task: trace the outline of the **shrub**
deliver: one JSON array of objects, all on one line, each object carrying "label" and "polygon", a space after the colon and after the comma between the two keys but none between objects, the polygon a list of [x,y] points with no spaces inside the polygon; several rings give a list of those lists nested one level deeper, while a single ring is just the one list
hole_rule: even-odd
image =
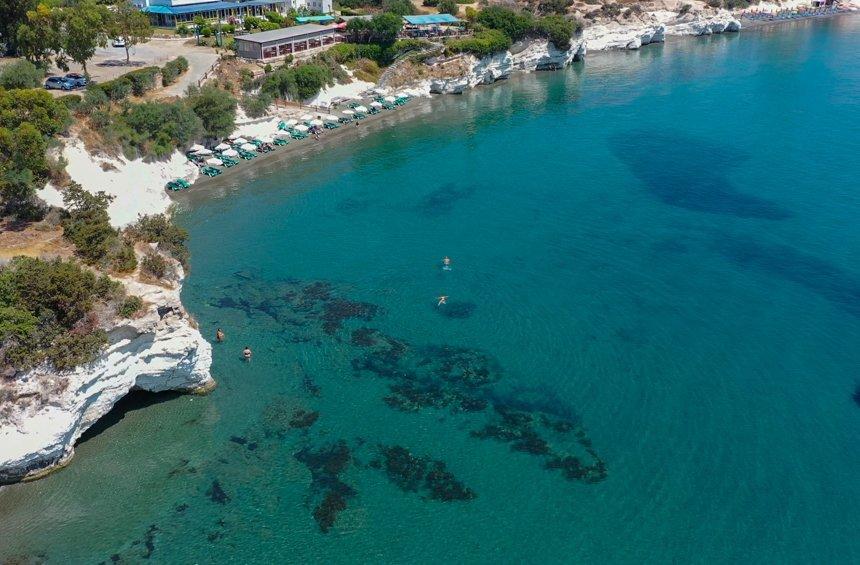
[{"label": "shrub", "polygon": [[456,16],[459,12],[459,6],[455,0],[439,0],[438,5],[437,5],[439,13],[443,13],[450,14]]},{"label": "shrub", "polygon": [[248,117],[255,118],[261,117],[268,114],[268,108],[271,104],[273,100],[271,95],[265,92],[261,92],[255,96],[247,95],[242,97],[240,104],[243,110]]},{"label": "shrub", "polygon": [[242,90],[247,91],[254,89],[254,73],[250,69],[246,68],[241,68],[239,72],[240,80],[240,86]]},{"label": "shrub", "polygon": [[188,69],[188,61],[184,57],[180,56],[168,62],[161,69],[163,87],[174,83],[177,77],[183,73]]},{"label": "shrub", "polygon": [[235,114],[237,102],[231,93],[211,85],[206,85],[201,88],[189,88],[187,101],[188,105],[201,120],[205,135],[214,138],[223,138],[230,134],[235,128]]},{"label": "shrub", "polygon": [[682,5],[678,13],[679,16],[685,15],[685,14],[689,13],[692,8],[692,4],[685,4],[683,5]]},{"label": "shrub", "polygon": [[547,37],[554,46],[561,50],[565,50],[569,49],[571,44],[570,40],[576,28],[574,22],[557,15],[542,17],[535,24],[535,31],[539,36]]},{"label": "shrub", "polygon": [[235,25],[233,24],[226,24],[222,25],[222,30],[224,33],[231,34],[235,33]]},{"label": "shrub", "polygon": [[184,146],[199,138],[204,131],[202,121],[188,105],[178,102],[146,102],[129,106],[120,121],[127,126],[132,134],[127,141],[141,154],[162,157],[172,152],[175,147]]},{"label": "shrub", "polygon": [[277,12],[273,11],[265,12],[265,17],[269,22],[277,24],[280,26],[284,23],[284,16]]},{"label": "shrub", "polygon": [[120,305],[116,314],[122,318],[130,318],[143,308],[143,302],[141,298],[137,296],[128,296]]},{"label": "shrub", "polygon": [[166,277],[169,271],[169,264],[160,254],[152,252],[145,255],[141,261],[141,270],[143,273],[160,280]]},{"label": "shrub", "polygon": [[128,97],[132,91],[132,82],[125,76],[121,76],[116,79],[99,84],[96,86],[103,91],[111,101],[119,101]]},{"label": "shrub", "polygon": [[183,23],[178,25],[176,30],[179,35],[183,37],[189,35],[190,31],[187,25]]},{"label": "shrub", "polygon": [[0,72],[0,87],[4,88],[8,90],[15,89],[36,88],[41,86],[41,82],[45,75],[44,70],[38,67],[29,61],[22,59],[4,66]]},{"label": "shrub", "polygon": [[105,276],[99,277],[71,261],[56,260],[48,261],[26,257],[17,257],[0,269],[0,362],[20,370],[27,369],[47,358],[61,371],[91,360],[107,340],[106,333],[96,328],[98,320],[92,314],[95,304],[117,300],[122,294],[122,286]]},{"label": "shrub", "polygon": [[491,29],[482,31],[477,33],[471,38],[457,39],[449,41],[446,46],[448,52],[453,53],[470,53],[480,57],[507,50],[511,45],[511,39],[504,33],[498,30]]},{"label": "shrub", "polygon": [[58,102],[62,103],[69,111],[73,112],[77,110],[80,106],[82,101],[82,96],[75,94],[67,94],[69,95],[64,95],[57,98]]},{"label": "shrub", "polygon": [[64,237],[74,244],[78,254],[86,263],[114,269],[124,272],[134,269],[136,262],[133,253],[119,237],[119,232],[110,225],[107,208],[113,197],[101,192],[93,194],[86,191],[76,183],[72,182],[65,190],[63,198],[70,215],[62,222]]},{"label": "shrub", "polygon": [[533,18],[528,12],[517,13],[510,9],[498,6],[490,6],[482,10],[478,13],[477,22],[489,29],[498,30],[503,32],[513,41],[517,41],[523,38],[532,30],[533,24]]},{"label": "shrub", "polygon": [[207,25],[202,26],[200,33],[204,38],[210,38],[213,34],[213,32],[212,27],[207,24]]},{"label": "shrub", "polygon": [[383,0],[382,5],[383,12],[395,14],[401,16],[410,15],[416,13],[414,6],[410,0]]},{"label": "shrub", "polygon": [[104,107],[109,104],[109,99],[106,93],[100,87],[89,87],[84,94],[83,99],[77,109],[78,112],[87,115],[91,114],[96,110]]},{"label": "shrub", "polygon": [[422,0],[422,5],[426,7],[435,7],[439,4],[439,0]]},{"label": "shrub", "polygon": [[260,21],[258,28],[259,27],[261,31],[269,31],[279,29],[282,27],[279,24],[267,21]]},{"label": "shrub", "polygon": [[156,84],[156,77],[160,71],[158,67],[147,67],[127,73],[124,77],[131,81],[131,92],[136,96],[142,96],[148,91],[153,89]]},{"label": "shrub", "polygon": [[57,370],[62,371],[70,370],[80,365],[93,361],[102,347],[108,343],[108,336],[104,330],[97,329],[87,333],[70,332],[57,336],[47,351],[47,358]]},{"label": "shrub", "polygon": [[157,243],[160,250],[167,253],[183,265],[187,265],[189,254],[186,244],[188,234],[186,230],[175,224],[164,214],[141,216],[136,223],[126,228],[125,234],[128,239],[138,242]]}]

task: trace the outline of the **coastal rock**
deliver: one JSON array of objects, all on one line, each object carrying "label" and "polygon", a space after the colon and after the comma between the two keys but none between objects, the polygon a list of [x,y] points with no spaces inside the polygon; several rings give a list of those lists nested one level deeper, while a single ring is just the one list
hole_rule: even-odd
[{"label": "coastal rock", "polygon": [[739,32],[741,28],[741,23],[733,17],[728,15],[715,16],[715,17],[691,21],[670,26],[668,31],[672,35],[690,35],[699,36],[724,33],[725,32]]},{"label": "coastal rock", "polygon": [[621,25],[614,22],[610,24],[591,26],[584,31],[583,36],[589,50],[596,51],[619,49],[634,50],[652,43],[660,43],[665,42],[666,28],[663,24],[643,25]]},{"label": "coastal rock", "polygon": [[[93,362],[69,372],[54,373],[44,367],[30,371],[6,385],[6,406],[0,406],[0,484],[39,477],[56,467],[64,466],[73,455],[75,441],[92,425],[111,410],[116,403],[132,390],[205,392],[216,385],[210,375],[211,345],[206,342],[180,303],[180,283],[170,288],[128,280],[122,280],[129,294],[140,296],[147,306],[144,312],[132,319],[120,320],[109,332],[109,347]],[[177,266],[180,282],[182,276],[181,267]]]},{"label": "coastal rock", "polygon": [[585,55],[585,44],[584,40],[574,41],[568,50],[559,50],[548,41],[543,39],[517,43],[511,50],[480,58],[468,56],[469,70],[467,74],[458,77],[432,80],[430,84],[430,92],[440,94],[461,94],[465,91],[478,85],[487,85],[507,78],[515,71],[553,70],[565,67],[573,61],[582,59]]}]

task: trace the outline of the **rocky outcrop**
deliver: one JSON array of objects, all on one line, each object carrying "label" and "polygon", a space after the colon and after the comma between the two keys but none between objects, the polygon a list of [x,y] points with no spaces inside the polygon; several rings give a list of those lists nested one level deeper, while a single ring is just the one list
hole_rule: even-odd
[{"label": "rocky outcrop", "polygon": [[[0,484],[35,478],[67,463],[73,455],[75,441],[95,422],[109,412],[116,402],[135,389],[157,392],[170,390],[204,392],[215,386],[210,374],[211,349],[183,308],[179,299],[180,283],[170,288],[123,279],[129,294],[140,296],[146,304],[146,310],[132,319],[120,320],[109,332],[109,346],[94,362],[66,373],[54,373],[44,366],[20,376],[5,386],[4,406],[0,406]],[[180,280],[182,268],[177,266]]]},{"label": "rocky outcrop", "polygon": [[508,51],[496,53],[482,58],[466,55],[469,61],[469,72],[460,77],[431,80],[430,93],[459,94],[478,85],[487,85],[507,78],[515,71],[553,70],[563,68],[575,60],[579,60],[585,56],[585,41],[574,41],[568,50],[560,50],[547,40],[534,40],[517,43]]},{"label": "rocky outcrop", "polygon": [[687,22],[682,22],[669,26],[669,33],[673,35],[690,35],[699,36],[723,33],[726,32],[739,32],[741,28],[741,24],[738,20],[731,16],[726,15],[702,19],[697,19]]},{"label": "rocky outcrop", "polygon": [[643,25],[622,25],[613,23],[606,25],[597,25],[586,28],[583,35],[589,50],[596,51],[623,49],[633,50],[652,43],[660,43],[665,42],[666,28],[663,24]]}]

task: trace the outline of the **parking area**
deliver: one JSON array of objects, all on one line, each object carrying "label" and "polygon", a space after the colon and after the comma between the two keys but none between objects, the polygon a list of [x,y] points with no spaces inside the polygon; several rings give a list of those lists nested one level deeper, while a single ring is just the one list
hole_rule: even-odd
[{"label": "parking area", "polygon": [[[108,81],[137,68],[148,66],[160,66],[179,55],[185,56],[189,63],[189,70],[174,84],[157,94],[165,96],[180,95],[191,84],[196,84],[219,58],[214,49],[195,45],[194,39],[153,39],[146,43],[134,46],[130,50],[130,63],[126,63],[125,48],[108,46],[97,50],[93,58],[88,62],[87,66],[91,79],[96,82]],[[82,73],[84,69],[79,65],[71,62],[68,73]],[[67,73],[53,66],[49,73],[53,75],[62,76]],[[58,95],[64,94],[59,90],[51,90]]]}]

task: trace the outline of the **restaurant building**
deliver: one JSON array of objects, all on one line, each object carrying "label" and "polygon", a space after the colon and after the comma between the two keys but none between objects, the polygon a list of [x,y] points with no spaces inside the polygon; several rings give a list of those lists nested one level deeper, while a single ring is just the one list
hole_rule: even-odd
[{"label": "restaurant building", "polygon": [[343,41],[337,25],[327,25],[305,24],[284,28],[234,37],[236,53],[238,57],[262,61],[296,54],[313,49],[331,45]]}]

